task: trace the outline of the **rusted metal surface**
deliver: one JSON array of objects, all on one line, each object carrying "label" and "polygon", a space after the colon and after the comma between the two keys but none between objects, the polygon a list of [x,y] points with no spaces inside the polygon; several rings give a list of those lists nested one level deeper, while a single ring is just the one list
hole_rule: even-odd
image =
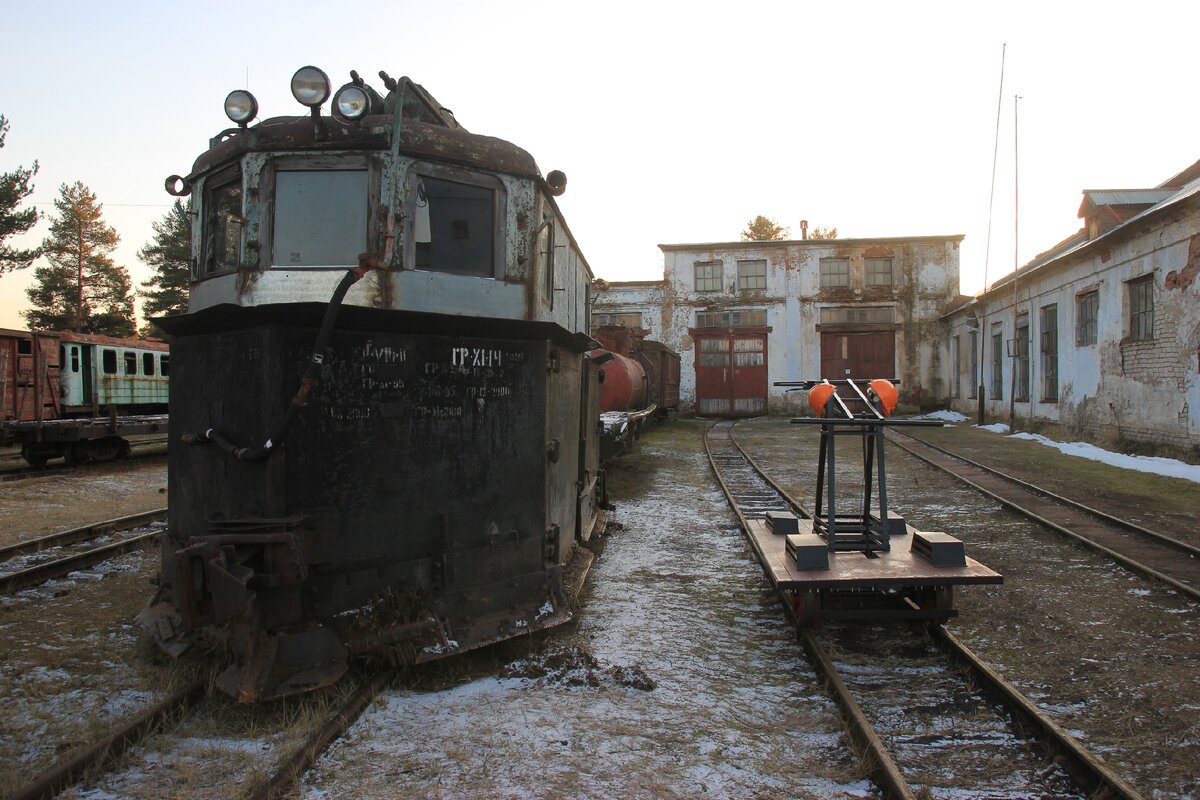
[{"label": "rusted metal surface", "polygon": [[136,715],[117,731],[92,745],[8,797],[8,800],[46,800],[57,795],[85,776],[88,772],[104,766],[112,762],[147,733],[167,721],[171,716],[202,698],[207,688],[207,680],[201,679],[194,681],[157,704]]},{"label": "rusted metal surface", "polygon": [[[581,372],[585,339],[551,325],[513,321],[445,320],[446,331],[475,329],[475,336],[432,333],[427,317],[345,308],[347,330],[334,333],[318,385],[284,446],[265,464],[231,461],[213,448],[180,444],[181,434],[221,423],[237,441],[254,441],[286,405],[313,338],[302,307],[245,309],[246,320],[280,314],[291,326],[261,325],[209,331],[200,318],[173,324],[175,357],[190,367],[175,374],[175,392],[211,401],[179,405],[171,416],[170,495],[171,539],[164,539],[164,591],[150,623],[169,647],[201,631],[231,645],[239,660],[219,681],[222,688],[246,701],[322,686],[343,674],[350,651],[383,648],[400,664],[437,658],[569,619],[561,576],[573,553],[580,506]],[[216,328],[233,323],[234,315],[210,315]]]}]

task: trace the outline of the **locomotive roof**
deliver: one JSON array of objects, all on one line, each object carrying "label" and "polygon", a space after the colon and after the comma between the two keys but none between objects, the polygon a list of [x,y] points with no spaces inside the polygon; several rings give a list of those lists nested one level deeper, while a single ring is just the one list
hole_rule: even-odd
[{"label": "locomotive roof", "polygon": [[[392,114],[365,116],[360,124],[346,123],[334,117],[274,117],[247,129],[226,131],[221,139],[195,161],[188,182],[248,152],[263,151],[280,151],[387,150],[391,148]],[[540,174],[533,158],[527,151],[502,139],[470,133],[461,127],[453,128],[406,118],[401,130],[400,150],[403,154],[455,163],[465,166],[520,176],[538,178]]]}]

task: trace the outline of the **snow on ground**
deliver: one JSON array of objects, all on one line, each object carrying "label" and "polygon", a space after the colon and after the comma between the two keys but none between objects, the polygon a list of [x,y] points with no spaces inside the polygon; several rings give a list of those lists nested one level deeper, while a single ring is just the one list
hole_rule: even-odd
[{"label": "snow on ground", "polygon": [[[1039,434],[1018,432],[1010,438],[1028,440],[1057,449],[1064,454],[1101,462],[1117,467],[1182,479],[1200,483],[1200,465],[1193,465],[1173,459],[1115,453],[1087,443],[1079,442],[1058,442]],[[911,418],[914,419],[938,419],[948,422],[961,422],[969,419],[960,413],[948,410],[940,410]],[[1003,423],[972,426],[982,430],[1003,434],[1009,434],[1009,426]]]}]

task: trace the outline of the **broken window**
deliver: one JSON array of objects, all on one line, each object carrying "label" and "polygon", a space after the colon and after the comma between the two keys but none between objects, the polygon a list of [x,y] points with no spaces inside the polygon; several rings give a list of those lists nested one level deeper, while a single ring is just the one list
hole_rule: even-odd
[{"label": "broken window", "polygon": [[1004,349],[1002,324],[998,323],[992,326],[992,365],[991,398],[996,399],[1001,399],[1003,395],[1003,367]]},{"label": "broken window", "polygon": [[697,318],[696,327],[700,328],[713,327],[762,327],[766,325],[766,309],[759,310],[734,311],[726,312],[697,312]]},{"label": "broken window", "polygon": [[[455,174],[456,180],[425,174],[415,177],[413,216],[414,265],[416,269],[495,278],[499,273],[497,262],[502,249],[497,221],[502,217],[501,208],[503,194],[500,182],[491,176]],[[552,236],[547,236],[548,246],[552,246]]]},{"label": "broken window", "polygon": [[153,353],[145,353],[142,355],[143,369],[143,375],[148,376],[154,376],[155,372],[154,363],[154,357]]},{"label": "broken window", "polygon": [[820,258],[820,288],[826,288],[849,287],[849,260],[845,258]]},{"label": "broken window", "polygon": [[137,355],[133,352],[123,352],[124,372],[125,376],[137,375]]},{"label": "broken window", "polygon": [[204,195],[204,250],[201,270],[196,279],[237,269],[240,264],[244,218],[242,199],[242,178],[240,167],[211,178],[205,182]]},{"label": "broken window", "polygon": [[102,352],[102,370],[104,374],[117,374],[117,355],[115,350],[111,349],[104,349]]},{"label": "broken window", "polygon": [[594,313],[592,319],[593,327],[618,326],[629,328],[636,328],[640,329],[642,326],[642,316],[641,312],[613,312],[611,313]]},{"label": "broken window", "polygon": [[356,265],[360,254],[367,251],[368,225],[368,173],[366,169],[333,170],[329,169],[313,170],[279,170],[275,176],[272,257],[272,266],[279,267],[349,267]]}]

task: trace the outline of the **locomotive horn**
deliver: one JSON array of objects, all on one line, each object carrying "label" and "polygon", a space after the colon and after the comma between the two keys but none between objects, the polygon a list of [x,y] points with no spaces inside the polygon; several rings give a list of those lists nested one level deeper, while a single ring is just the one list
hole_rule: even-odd
[{"label": "locomotive horn", "polygon": [[561,196],[565,191],[567,183],[567,177],[564,172],[557,170],[553,170],[546,175],[546,182],[550,189],[553,196]]}]

